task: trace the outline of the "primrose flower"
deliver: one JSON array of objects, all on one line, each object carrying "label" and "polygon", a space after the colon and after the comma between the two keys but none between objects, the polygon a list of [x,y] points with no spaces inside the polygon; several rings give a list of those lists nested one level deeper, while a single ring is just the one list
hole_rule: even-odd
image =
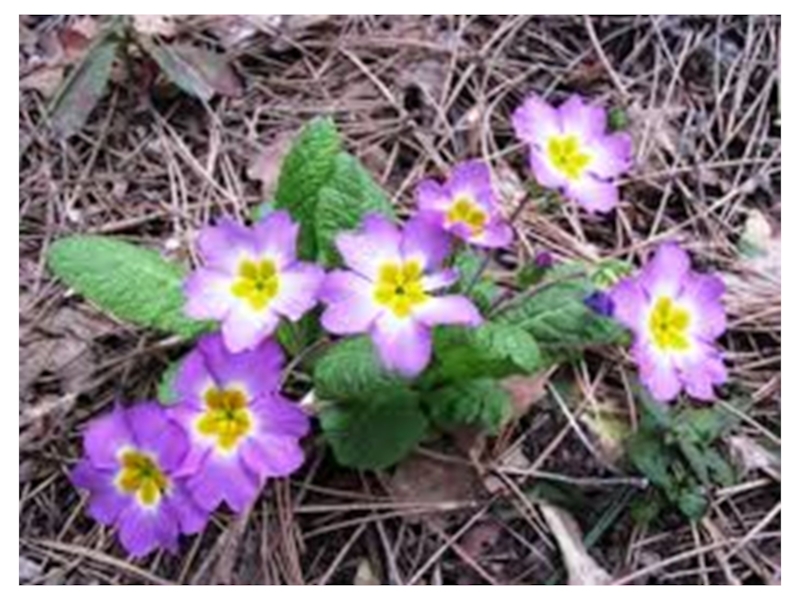
[{"label": "primrose flower", "polygon": [[327,306],[321,318],[324,328],[335,334],[369,333],[385,366],[409,377],[419,374],[429,362],[431,354],[431,327],[440,324],[479,325],[482,319],[476,307],[465,297],[456,295],[437,296],[433,294],[457,281],[457,274],[453,269],[438,270],[449,249],[448,237],[431,223],[418,217],[409,221],[402,231],[383,216],[369,214],[358,232],[339,234],[336,245],[349,270],[337,270],[328,274],[320,291],[320,298]]},{"label": "primrose flower", "polygon": [[641,379],[657,400],[666,401],[673,400],[683,387],[694,398],[709,400],[714,398],[713,385],[724,383],[727,375],[720,351],[714,341],[725,332],[726,318],[721,299],[724,292],[724,284],[718,277],[692,272],[689,256],[675,243],[666,243],[659,247],[654,256],[638,275],[621,280],[610,292],[614,308],[614,317],[630,328],[634,334],[633,356],[639,367]]},{"label": "primrose flower", "polygon": [[512,121],[516,136],[530,146],[530,165],[539,184],[545,187],[559,190],[563,195],[578,202],[589,212],[607,212],[614,208],[618,201],[618,190],[613,180],[630,169],[632,161],[630,136],[624,133],[606,133],[606,113],[602,108],[584,103],[579,96],[573,95],[557,109],[551,106],[536,95],[531,95],[513,114]]},{"label": "primrose flower", "polygon": [[309,431],[309,419],[300,408],[278,395],[277,390],[283,358],[280,348],[273,340],[266,340],[254,349],[235,354],[228,351],[220,334],[205,335],[182,363],[175,378],[175,390],[180,401],[169,409],[172,417],[184,428],[192,441],[192,451],[186,462],[193,475],[187,480],[187,488],[198,504],[210,512],[224,501],[236,513],[245,510],[256,497],[268,477],[278,477],[290,474],[302,465],[304,457],[298,440]]},{"label": "primrose flower", "polygon": [[221,330],[227,347],[233,352],[254,348],[262,340],[274,332],[282,315],[295,322],[316,304],[316,294],[324,276],[323,270],[318,266],[296,260],[296,241],[299,228],[284,211],[275,211],[250,229],[230,219],[223,219],[215,226],[207,227],[201,231],[198,241],[199,251],[205,265],[191,274],[185,283],[184,291],[187,298],[186,313],[193,318],[218,320],[222,322]]},{"label": "primrose flower", "polygon": [[514,237],[511,227],[504,221],[499,209],[497,197],[492,186],[490,171],[487,164],[477,159],[458,164],[453,170],[450,178],[442,185],[431,179],[423,180],[416,189],[417,202],[421,217],[429,219],[441,228],[470,243],[486,247],[503,247],[509,245]]},{"label": "primrose flower", "polygon": [[103,524],[116,526],[120,542],[132,556],[144,556],[158,547],[176,552],[179,533],[197,533],[205,524],[208,515],[191,499],[185,487],[186,477],[180,473],[189,450],[189,439],[180,427],[168,419],[163,408],[155,403],[143,403],[127,409],[119,408],[91,422],[83,437],[85,457],[77,464],[70,477],[74,485],[90,491],[88,514]]}]

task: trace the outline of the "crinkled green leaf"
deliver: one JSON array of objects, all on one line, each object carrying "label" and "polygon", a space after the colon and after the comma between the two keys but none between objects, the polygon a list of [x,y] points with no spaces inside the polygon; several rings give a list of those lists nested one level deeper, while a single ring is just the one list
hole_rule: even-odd
[{"label": "crinkled green leaf", "polygon": [[163,44],[143,35],[138,41],[141,45],[155,61],[170,81],[189,94],[206,101],[212,98],[215,93],[236,97],[241,95],[243,91],[241,82],[224,55],[195,45],[178,43]]},{"label": "crinkled green leaf", "polygon": [[320,190],[315,215],[316,241],[319,259],[326,265],[336,264],[338,256],[334,243],[337,234],[343,231],[355,229],[360,225],[364,216],[369,213],[378,213],[393,218],[394,214],[389,198],[355,157],[342,151],[336,156],[334,169],[330,179]]},{"label": "crinkled green leaf", "polygon": [[208,330],[210,324],[189,319],[183,312],[184,300],[182,289],[185,272],[181,266],[164,259],[155,251],[130,244],[113,238],[88,235],[78,235],[58,240],[49,248],[48,263],[52,271],[70,286],[103,309],[123,320],[190,338]]},{"label": "crinkled green leaf", "polygon": [[511,414],[510,398],[507,392],[494,379],[474,379],[460,382],[428,392],[425,399],[431,419],[439,426],[446,429],[467,425],[477,426],[495,433]]},{"label": "crinkled green leaf", "polygon": [[430,382],[455,381],[485,377],[501,378],[514,374],[530,374],[540,369],[545,365],[538,345],[531,335],[522,329],[505,323],[486,322],[476,328],[456,327],[439,327],[434,332],[434,362],[425,379]]},{"label": "crinkled green leaf", "polygon": [[79,63],[74,67],[62,84],[49,107],[49,119],[52,130],[59,138],[67,138],[81,129],[92,111],[102,97],[107,87],[118,45],[118,38],[110,27],[88,51]]},{"label": "crinkled green leaf", "polygon": [[345,402],[337,402],[323,408],[319,416],[321,426],[326,440],[330,443],[337,461],[344,466],[367,469],[382,469],[395,464],[407,455],[425,436],[428,425],[427,420],[419,408],[416,394],[406,389],[393,388],[368,399]]},{"label": "crinkled green leaf", "polygon": [[662,488],[671,488],[674,484],[670,471],[670,464],[668,451],[658,438],[653,436],[650,431],[640,429],[636,434],[629,438],[626,449],[629,458],[636,468],[652,482]]},{"label": "crinkled green leaf", "polygon": [[497,321],[520,327],[533,336],[543,350],[553,358],[588,346],[618,343],[625,339],[626,331],[611,319],[598,315],[584,304],[584,300],[596,289],[583,275],[554,282],[544,287],[533,295],[509,306],[496,316]]},{"label": "crinkled green leaf", "polygon": [[704,515],[708,507],[708,500],[700,487],[696,487],[683,489],[678,497],[678,506],[683,513],[692,521],[699,521]]},{"label": "crinkled green leaf", "polygon": [[171,405],[178,401],[177,393],[174,386],[176,376],[181,365],[181,361],[177,361],[170,364],[163,373],[157,389],[157,398],[162,405]]},{"label": "crinkled green leaf", "polygon": [[333,174],[341,148],[340,138],[332,120],[327,118],[313,120],[303,128],[283,162],[275,196],[275,208],[288,210],[291,215],[300,225],[299,256],[304,259],[313,260],[316,256],[316,232],[314,224],[319,192],[330,180]]},{"label": "crinkled green leaf", "polygon": [[373,347],[372,341],[367,337],[360,336],[337,342],[316,364],[314,370],[314,383],[317,397],[326,400],[372,399],[391,392],[408,390],[408,385],[402,378],[386,370],[382,365]]},{"label": "crinkled green leaf", "polygon": [[465,246],[455,254],[453,265],[459,272],[459,280],[454,287],[454,292],[467,295],[483,313],[486,313],[500,294],[500,289],[494,282],[487,278],[485,273],[469,288],[480,268],[483,258],[479,253]]}]

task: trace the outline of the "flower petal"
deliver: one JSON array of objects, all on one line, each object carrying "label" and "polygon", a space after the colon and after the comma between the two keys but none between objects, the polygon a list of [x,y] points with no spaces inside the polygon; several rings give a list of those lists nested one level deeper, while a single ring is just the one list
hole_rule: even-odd
[{"label": "flower petal", "polygon": [[607,121],[606,112],[603,108],[585,103],[579,95],[573,94],[559,107],[558,111],[563,132],[567,135],[572,134],[577,135],[584,143],[588,143],[592,140],[605,134]]},{"label": "flower petal", "polygon": [[414,318],[419,320],[423,324],[428,327],[447,324],[474,326],[480,325],[483,321],[479,311],[470,300],[463,296],[451,295],[447,296],[432,297],[414,310]]},{"label": "flower petal", "polygon": [[296,404],[277,394],[272,394],[253,404],[251,408],[256,416],[260,432],[302,438],[310,432],[310,421],[308,415]]},{"label": "flower petal", "polygon": [[121,514],[118,520],[119,540],[132,557],[141,557],[158,548],[164,548],[174,553],[177,549],[177,541],[179,533],[178,523],[170,510],[164,510],[164,503],[160,504],[156,509],[143,509],[133,501]]},{"label": "flower petal", "polygon": [[479,236],[473,236],[470,241],[475,244],[483,247],[492,248],[501,248],[509,246],[513,241],[513,229],[506,223],[498,218],[490,222],[484,230]]},{"label": "flower petal", "polygon": [[320,298],[327,306],[321,317],[321,322],[324,328],[333,333],[342,335],[366,332],[383,309],[373,300],[374,284],[360,276],[348,271],[334,271],[327,274],[320,290]]},{"label": "flower petal", "polygon": [[268,477],[283,477],[289,475],[301,467],[305,459],[302,449],[296,437],[272,434],[265,434],[247,440],[242,447],[242,456],[249,469],[258,475],[262,482]]},{"label": "flower petal", "polygon": [[536,146],[540,149],[546,148],[548,139],[553,136],[561,135],[560,117],[557,111],[542,99],[535,94],[526,98],[522,105],[515,110],[512,117],[512,123],[516,136],[523,141]]},{"label": "flower petal", "polygon": [[295,261],[297,237],[299,232],[299,225],[292,220],[288,212],[282,210],[278,210],[271,213],[253,226],[252,235],[257,253],[260,257],[272,259],[279,270]]},{"label": "flower petal", "polygon": [[653,397],[659,401],[673,401],[680,392],[682,385],[677,368],[669,358],[658,354],[651,348],[644,343],[637,343],[633,349],[633,355],[639,367],[640,378],[642,382],[650,391]]},{"label": "flower petal", "polygon": [[194,500],[202,509],[210,512],[216,509],[223,501],[235,512],[239,513],[243,511],[251,504],[258,494],[259,486],[255,476],[247,470],[238,454],[222,457],[215,454],[209,454],[201,469],[194,475],[188,479],[186,485]]},{"label": "flower petal", "polygon": [[388,368],[408,377],[413,377],[422,372],[430,360],[431,354],[431,338],[430,331],[412,318],[397,318],[388,312],[377,319],[373,327],[372,338],[384,365]]},{"label": "flower petal", "polygon": [[279,316],[269,308],[257,312],[240,303],[239,308],[230,312],[223,323],[221,329],[225,344],[230,351],[234,353],[252,349],[259,345],[261,341],[273,334],[279,323]]},{"label": "flower petal", "polygon": [[109,413],[93,420],[89,425],[84,435],[83,442],[86,455],[95,467],[116,470],[118,466],[118,451],[127,446],[135,446],[135,441],[123,408],[117,406]]},{"label": "flower petal", "polygon": [[451,286],[453,284],[459,279],[459,274],[457,270],[452,268],[448,268],[428,275],[423,276],[422,281],[423,288],[427,293]]},{"label": "flower petal", "polygon": [[694,398],[702,400],[713,400],[715,396],[713,385],[722,385],[727,379],[727,371],[719,352],[715,348],[703,344],[700,357],[692,362],[684,364],[678,363],[681,371],[681,376],[684,381],[687,393]]},{"label": "flower petal", "polygon": [[645,291],[651,299],[663,296],[674,299],[678,298],[690,272],[691,264],[689,256],[677,243],[667,242],[660,245],[651,259],[643,268],[639,276],[639,281]]},{"label": "flower petal", "polygon": [[155,402],[148,402],[134,405],[125,412],[130,428],[134,435],[136,446],[141,449],[154,455],[160,469],[167,474],[178,468],[188,453],[189,447],[187,436],[181,428],[167,417],[165,410],[162,406]]},{"label": "flower petal", "polygon": [[245,257],[251,257],[255,254],[252,233],[247,227],[228,217],[224,217],[218,221],[216,225],[204,227],[199,234],[197,242],[199,252],[206,266],[226,272],[232,273],[236,272],[240,261]]},{"label": "flower petal", "polygon": [[278,295],[272,300],[272,308],[292,321],[296,322],[307,312],[316,305],[318,291],[323,281],[325,274],[322,268],[310,263],[297,262],[280,273],[279,279],[280,283]]},{"label": "flower petal", "polygon": [[[456,196],[463,193],[475,198],[480,195],[484,196],[487,191],[492,195],[492,188],[491,171],[488,164],[481,160],[474,159],[460,163],[453,168],[451,175],[448,181],[447,186],[451,199]],[[496,203],[491,202],[492,206]]]},{"label": "flower petal", "polygon": [[726,329],[726,316],[724,307],[721,300],[725,290],[725,284],[719,277],[689,272],[685,279],[680,298],[680,302],[687,305],[693,317],[690,322],[692,334],[696,335],[707,341],[712,341],[723,334]]},{"label": "flower petal", "polygon": [[192,534],[197,533],[203,530],[209,518],[209,512],[202,509],[194,500],[185,488],[185,481],[175,482],[168,498],[164,498],[164,502],[170,505],[172,511],[178,520],[180,531],[186,534]]},{"label": "flower petal", "polygon": [[387,262],[400,263],[400,252],[401,234],[397,227],[385,216],[376,214],[371,214],[364,218],[363,225],[359,231],[342,233],[337,236],[336,245],[347,266],[368,279],[372,281],[376,280],[381,266]]},{"label": "flower petal", "polygon": [[418,217],[414,217],[407,222],[404,229],[400,249],[403,261],[418,260],[425,271],[437,268],[450,252],[450,242],[448,236],[428,220]]},{"label": "flower petal", "polygon": [[235,305],[237,301],[231,291],[233,276],[211,269],[201,268],[189,274],[185,281],[183,290],[186,300],[184,310],[187,315],[195,319],[207,319],[222,320]]},{"label": "flower petal", "polygon": [[593,159],[587,168],[590,172],[602,178],[614,178],[630,170],[632,166],[632,144],[630,136],[625,133],[619,132],[609,135],[599,136],[588,145]]},{"label": "flower petal", "polygon": [[426,213],[431,212],[438,213],[447,210],[451,200],[444,186],[442,186],[433,179],[425,179],[418,184],[415,190],[415,195],[419,213]]},{"label": "flower petal", "polygon": [[113,483],[116,472],[96,469],[86,458],[78,463],[70,474],[70,480],[74,486],[87,490],[90,494],[89,503],[87,511],[92,518],[105,525],[111,525],[115,522],[122,511],[133,501],[132,497],[121,494]]},{"label": "flower petal", "polygon": [[614,209],[619,200],[619,194],[618,189],[615,184],[598,179],[587,172],[579,180],[570,180],[567,184],[565,191],[566,196],[578,202],[583,208],[589,212],[595,212],[606,213]]},{"label": "flower petal", "polygon": [[540,150],[536,148],[531,148],[529,156],[529,163],[537,182],[542,186],[553,189],[557,189],[567,185],[568,181],[565,175],[554,166],[549,159],[545,150]]},{"label": "flower petal", "polygon": [[609,292],[614,307],[613,312],[613,317],[632,330],[641,332],[646,325],[646,316],[649,305],[649,301],[638,281],[634,278],[626,278],[615,285]]}]

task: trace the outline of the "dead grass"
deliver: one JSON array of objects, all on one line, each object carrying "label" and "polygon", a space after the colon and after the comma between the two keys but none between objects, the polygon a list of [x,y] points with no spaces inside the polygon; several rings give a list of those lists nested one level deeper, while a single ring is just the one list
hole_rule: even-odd
[{"label": "dead grass", "polygon": [[[617,583],[775,583],[780,581],[780,473],[753,467],[734,488],[718,490],[712,509],[696,527],[674,517],[647,529],[636,527],[625,509],[640,480],[621,471],[583,418],[608,405],[631,423],[637,421],[622,353],[563,369],[560,377],[572,382],[566,398],[548,393],[496,440],[469,441],[467,455],[442,442],[422,452],[427,461],[453,461],[485,482],[484,488],[415,501],[393,495],[390,475],[352,472],[336,466],[321,442],[308,440],[308,465],[289,481],[274,481],[246,516],[217,516],[204,534],[187,540],[179,557],[161,554],[129,562],[111,535],[84,515],[84,503],[64,476],[78,457],[81,427],[115,400],[153,397],[160,371],[185,349],[175,342],[110,320],[57,284],[44,267],[44,252],[54,239],[73,232],[114,234],[154,247],[178,259],[189,259],[191,234],[217,214],[244,216],[263,197],[259,182],[246,176],[252,160],[316,115],[333,115],[350,147],[390,191],[399,207],[408,205],[415,181],[472,155],[491,160],[507,194],[509,214],[518,204],[525,155],[510,133],[509,115],[527,92],[535,90],[557,100],[574,90],[627,111],[636,140],[637,166],[624,188],[624,205],[610,218],[590,217],[567,206],[528,201],[515,222],[520,244],[490,267],[499,277],[541,248],[566,258],[644,258],[655,243],[667,237],[683,241],[701,265],[726,273],[731,328],[724,340],[733,380],[755,402],[736,434],[780,444],[780,277],[743,258],[738,245],[750,209],[780,231],[779,18],[584,17],[351,17],[277,22],[227,49],[247,87],[241,99],[216,98],[209,106],[162,88],[115,84],[85,129],[66,144],[50,140],[42,121],[44,102],[38,91],[20,91],[20,579],[28,583],[353,583],[541,583],[567,581],[559,550],[530,490],[535,484],[560,482],[598,507],[591,515],[575,514],[585,532],[596,531],[589,552]],[[213,20],[193,19],[182,24],[182,36],[200,43],[215,43]],[[25,29],[36,37],[63,26],[67,18],[25,19]],[[31,51],[20,47],[21,73]]]}]

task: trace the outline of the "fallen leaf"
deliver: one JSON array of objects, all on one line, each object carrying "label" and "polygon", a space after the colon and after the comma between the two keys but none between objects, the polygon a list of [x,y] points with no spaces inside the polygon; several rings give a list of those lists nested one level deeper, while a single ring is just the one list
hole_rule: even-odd
[{"label": "fallen leaf", "polygon": [[577,524],[571,515],[565,511],[552,505],[541,503],[540,509],[549,527],[559,546],[564,564],[568,573],[568,585],[608,585],[612,579],[610,575],[596,563],[594,559],[589,555],[582,541],[583,536]]},{"label": "fallen leaf", "polygon": [[357,567],[353,583],[355,585],[381,585],[381,582],[375,574],[370,561],[366,558],[361,558]]},{"label": "fallen leaf", "polygon": [[514,418],[518,418],[527,413],[531,406],[542,399],[546,396],[546,386],[553,371],[548,371],[537,375],[529,376],[517,375],[506,378],[501,382],[501,386],[510,394],[512,406],[512,414]]},{"label": "fallen leaf", "polygon": [[267,197],[271,196],[276,187],[283,159],[295,136],[292,132],[283,132],[276,135],[271,142],[264,146],[257,152],[249,166],[247,172],[248,177],[253,180],[260,181],[262,185],[262,196]]},{"label": "fallen leaf", "polygon": [[746,211],[748,215],[743,233],[740,240],[740,248],[743,254],[743,261],[756,272],[771,278],[775,281],[780,282],[781,266],[781,240],[780,231],[775,228],[762,212],[754,209],[750,209]]},{"label": "fallen leaf", "polygon": [[621,460],[624,455],[624,442],[630,434],[630,427],[627,419],[621,417],[613,407],[597,403],[594,410],[586,411],[581,414],[579,419],[589,430],[597,441],[600,451],[605,459],[612,464]]},{"label": "fallen leaf", "polygon": [[137,33],[150,36],[157,35],[169,38],[176,36],[177,28],[175,20],[171,16],[161,15],[133,15],[133,26]]},{"label": "fallen leaf", "polygon": [[761,470],[777,481],[781,481],[781,464],[780,457],[774,453],[769,451],[750,437],[743,435],[735,435],[728,438],[728,443],[734,456],[737,458],[746,472],[757,470]]},{"label": "fallen leaf", "polygon": [[[465,464],[433,459],[416,453],[399,464],[389,482],[389,487],[395,499],[402,502],[416,503],[447,504],[458,503],[475,499],[480,492],[480,482],[473,468]],[[444,514],[432,513],[423,517],[443,526],[447,520]]]},{"label": "fallen leaf", "polygon": [[22,90],[34,90],[38,91],[47,99],[51,98],[58,90],[63,80],[64,74],[64,67],[49,67],[45,66],[29,73],[19,80],[19,88]]}]

